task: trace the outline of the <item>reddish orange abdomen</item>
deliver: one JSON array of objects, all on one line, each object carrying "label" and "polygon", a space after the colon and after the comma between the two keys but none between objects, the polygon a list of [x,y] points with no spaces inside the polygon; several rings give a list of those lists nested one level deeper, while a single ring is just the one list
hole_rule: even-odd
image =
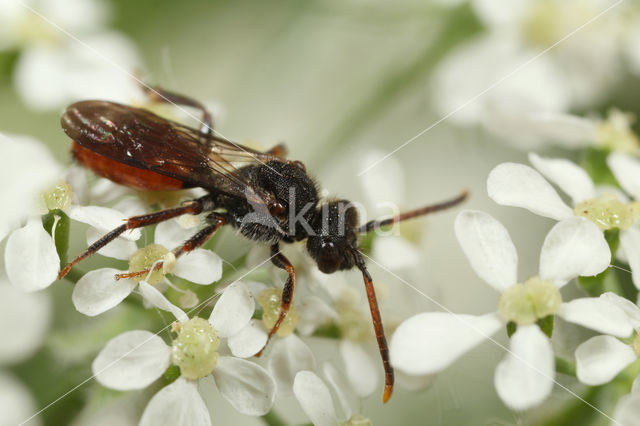
[{"label": "reddish orange abdomen", "polygon": [[83,147],[74,141],[71,146],[73,155],[79,163],[91,170],[98,175],[131,188],[141,190],[160,190],[165,191],[182,189],[189,186],[186,183],[174,178],[151,171],[127,165],[123,163],[116,161]]}]

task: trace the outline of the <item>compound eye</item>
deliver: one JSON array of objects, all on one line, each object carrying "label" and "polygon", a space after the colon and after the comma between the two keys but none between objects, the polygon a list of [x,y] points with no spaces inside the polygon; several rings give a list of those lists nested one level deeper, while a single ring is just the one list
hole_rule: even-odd
[{"label": "compound eye", "polygon": [[268,206],[268,209],[270,213],[274,216],[279,216],[283,214],[286,210],[286,208],[283,204],[278,201],[271,201]]},{"label": "compound eye", "polygon": [[333,243],[323,243],[321,247],[319,255],[317,259],[317,263],[319,268],[323,273],[330,274],[338,270],[341,263],[341,259],[337,249],[334,247]]}]

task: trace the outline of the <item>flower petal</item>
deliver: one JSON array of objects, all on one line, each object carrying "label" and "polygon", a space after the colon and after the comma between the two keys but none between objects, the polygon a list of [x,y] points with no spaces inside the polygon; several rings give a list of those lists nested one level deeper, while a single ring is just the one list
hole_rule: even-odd
[{"label": "flower petal", "polygon": [[[94,227],[103,232],[109,232],[125,224],[127,217],[117,210],[109,208],[97,206],[72,206],[68,212],[69,217],[74,220],[84,223]],[[138,240],[141,235],[140,229],[132,229],[121,234],[121,237],[132,241]]]},{"label": "flower petal", "polygon": [[234,282],[225,288],[220,298],[214,307],[210,316],[209,321],[216,330],[220,337],[228,337],[237,333],[245,327],[249,322],[255,310],[255,304],[253,296],[245,284],[241,282]]},{"label": "flower petal", "polygon": [[576,299],[562,304],[557,314],[565,320],[569,322],[575,323],[599,332],[620,337],[629,337],[634,330],[633,325],[626,314],[617,306],[609,301],[605,298],[586,297]]},{"label": "flower petal", "polygon": [[513,163],[504,163],[497,166],[490,172],[487,182],[487,189],[489,197],[499,204],[524,208],[536,214],[558,220],[564,219],[572,216],[573,212],[560,198],[551,185],[534,169],[525,165]]},{"label": "flower petal", "polygon": [[494,334],[504,324],[496,313],[479,316],[452,314],[439,312],[426,312],[414,316],[402,322],[391,338],[390,353],[392,365],[408,374],[416,375],[431,374],[444,369],[469,350]]},{"label": "flower petal", "polygon": [[[397,206],[403,203],[404,199],[404,191],[405,185],[403,168],[397,159],[391,157],[385,159],[385,168],[372,168],[365,174],[361,176],[360,183],[364,191],[364,194],[371,208],[370,213],[388,214],[388,211],[376,211],[380,208],[390,204]],[[368,169],[371,165],[388,155],[388,152],[372,149],[362,155],[359,160],[358,170],[362,170]]]},{"label": "flower petal", "polygon": [[225,397],[236,410],[243,414],[254,416],[260,416],[266,414],[272,408],[276,394],[276,382],[264,368],[247,360],[224,356],[219,359],[217,366],[212,373],[220,393]]},{"label": "flower petal", "polygon": [[559,186],[564,192],[570,196],[575,204],[577,204],[588,199],[595,197],[595,188],[593,182],[585,170],[568,160],[564,159],[543,158],[534,153],[529,153],[529,160],[536,169],[544,176],[552,182]]},{"label": "flower petal", "polygon": [[122,272],[116,269],[110,268],[103,268],[88,272],[75,284],[72,296],[72,300],[74,305],[79,312],[89,316],[95,316],[104,312],[116,306],[130,294],[136,286],[135,282],[128,279],[116,280],[115,275]]},{"label": "flower petal", "polygon": [[292,387],[296,374],[303,370],[315,370],[316,364],[315,358],[309,347],[298,337],[294,333],[275,343],[268,360],[267,368],[274,378],[277,384],[279,393],[286,395],[290,395],[292,391]]},{"label": "flower petal", "polygon": [[335,426],[338,424],[333,404],[329,390],[322,380],[315,374],[310,371],[300,371],[295,377],[293,387],[293,391],[297,400],[308,417],[315,426]]},{"label": "flower petal", "polygon": [[[136,252],[138,248],[135,242],[127,239],[118,237],[96,252],[101,255],[121,260],[128,260]],[[87,228],[87,233],[86,240],[89,247],[91,245],[104,236],[107,233],[92,227]]]},{"label": "flower petal", "polygon": [[504,290],[517,282],[517,270],[518,256],[514,245],[507,231],[502,224],[488,214],[480,211],[465,210],[459,213],[455,220],[455,230],[456,236],[466,256],[479,277],[499,291]]},{"label": "flower petal", "polygon": [[203,249],[196,249],[185,254],[177,260],[176,266],[173,274],[197,284],[207,285],[219,280],[222,275],[222,259],[212,251]]},{"label": "flower petal", "polygon": [[554,226],[545,238],[540,256],[540,278],[554,282],[559,288],[577,276],[594,276],[605,270],[609,266],[611,259],[611,252],[601,230],[591,221],[582,217],[574,217],[560,221]]},{"label": "flower petal", "polygon": [[186,313],[181,309],[172,303],[159,291],[154,287],[144,281],[140,281],[139,286],[140,291],[146,301],[155,307],[172,313],[178,321],[184,323],[188,321],[189,319]]},{"label": "flower petal", "polygon": [[603,384],[610,381],[629,364],[637,359],[636,354],[630,346],[611,336],[596,336],[579,345],[575,352],[577,378],[583,383],[594,386]]},{"label": "flower petal", "polygon": [[634,329],[640,328],[640,308],[634,303],[612,292],[605,292],[599,298],[604,299],[613,304],[623,311],[627,317],[628,321]]},{"label": "flower petal", "polygon": [[234,356],[242,358],[247,358],[253,356],[261,350],[267,342],[267,334],[259,320],[252,319],[246,326],[237,333],[228,337],[227,342],[229,348]]},{"label": "flower petal", "polygon": [[298,306],[298,311],[300,314],[300,319],[296,328],[297,332],[303,336],[310,336],[319,327],[338,319],[338,314],[329,304],[320,298],[312,295],[303,299]]},{"label": "flower petal", "polygon": [[640,162],[637,158],[630,155],[618,152],[612,152],[607,158],[607,163],[611,171],[622,188],[636,200],[640,200]]},{"label": "flower petal", "polygon": [[55,281],[60,267],[60,260],[53,240],[43,227],[41,221],[37,219],[32,219],[25,226],[12,232],[8,238],[5,250],[5,266],[8,278],[15,287],[25,291],[36,291],[47,287]]},{"label": "flower petal", "polygon": [[407,268],[414,266],[420,261],[420,252],[419,248],[402,237],[391,235],[383,238],[377,238],[374,242],[372,252],[372,257],[385,267],[392,270]]},{"label": "flower petal", "polygon": [[143,330],[132,330],[124,333],[110,340],[94,360],[92,364],[92,371],[98,381],[106,387],[117,390],[128,390],[145,388],[160,377],[168,367],[170,363],[170,349],[161,338],[150,332]]},{"label": "flower petal", "polygon": [[550,341],[544,334],[537,325],[525,325],[518,328],[511,338],[510,352],[497,367],[495,373],[495,384],[498,394],[507,406],[515,410],[525,410],[541,403],[551,392],[554,381],[554,357]]},{"label": "flower petal", "polygon": [[26,386],[11,375],[3,370],[0,373],[0,409],[0,424],[5,425],[16,425],[37,426],[42,424],[41,416],[36,416],[28,422],[24,422],[38,412],[40,406],[36,402]]},{"label": "flower petal", "polygon": [[154,242],[163,246],[170,250],[183,244],[188,239],[194,235],[197,231],[197,229],[191,228],[186,228],[180,225],[177,219],[172,219],[158,224],[154,233]]},{"label": "flower petal", "polygon": [[619,399],[614,412],[612,424],[616,425],[631,426],[636,426],[640,425],[640,394],[636,393],[632,393],[623,396]]},{"label": "flower petal", "polygon": [[379,380],[379,364],[366,352],[362,346],[347,340],[340,340],[340,351],[345,367],[347,377],[357,395],[364,398],[376,391]]},{"label": "flower petal", "polygon": [[[53,304],[49,294],[45,292],[27,293],[16,289],[3,280],[0,280],[0,335],[6,344],[0,345],[0,361],[2,365],[24,360],[32,355],[43,343],[51,321]],[[24,316],[28,314],[28,321]]]},{"label": "flower petal", "polygon": [[211,426],[211,421],[209,411],[197,389],[196,382],[186,380],[183,378],[178,378],[177,380],[160,390],[149,402],[144,412],[140,421],[140,426],[173,426],[177,425],[186,426]]},{"label": "flower petal", "polygon": [[336,369],[333,364],[326,362],[323,365],[323,371],[326,379],[337,397],[336,399],[340,404],[343,414],[342,418],[348,419],[359,410],[360,401],[345,376]]},{"label": "flower petal", "polygon": [[634,226],[620,232],[619,237],[621,247],[624,252],[630,267],[632,274],[632,280],[636,288],[640,289],[640,229]]}]

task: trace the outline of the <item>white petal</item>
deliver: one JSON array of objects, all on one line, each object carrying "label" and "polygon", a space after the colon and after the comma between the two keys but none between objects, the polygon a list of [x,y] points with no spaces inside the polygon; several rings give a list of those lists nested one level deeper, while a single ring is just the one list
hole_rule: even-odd
[{"label": "white petal", "polygon": [[637,359],[636,354],[630,346],[611,336],[606,336],[595,336],[578,346],[575,352],[577,378],[583,383],[594,386],[603,384],[610,381],[629,364]]},{"label": "white petal", "polygon": [[336,426],[338,424],[331,396],[327,387],[321,379],[311,371],[301,371],[295,377],[293,387],[293,391],[297,400],[308,417],[315,426]]},{"label": "white petal", "polygon": [[[0,151],[3,155],[3,166],[0,170],[0,181],[6,183],[0,187],[0,204],[5,207],[0,210],[0,240],[4,238],[11,229],[19,226],[26,217],[38,211],[41,192],[58,179],[62,170],[51,153],[43,143],[31,137],[0,132]],[[10,184],[17,181],[21,184]]]},{"label": "white petal", "polygon": [[[138,248],[135,242],[127,239],[118,237],[102,248],[96,253],[109,257],[121,260],[128,260],[136,252]],[[86,237],[88,247],[106,234],[105,230],[104,232],[92,227],[87,228],[87,239]]]},{"label": "white petal", "polygon": [[619,399],[613,414],[613,425],[630,426],[640,426],[640,394],[632,393],[624,396]]},{"label": "white petal", "polygon": [[309,347],[298,337],[294,334],[292,334],[274,343],[274,347],[269,356],[268,363],[268,369],[276,381],[279,393],[286,395],[290,395],[292,391],[292,387],[296,374],[303,370],[315,370],[316,364],[315,358]]},{"label": "white petal", "polygon": [[177,425],[186,426],[211,426],[211,421],[208,409],[199,393],[195,382],[179,378],[174,382],[160,390],[149,402],[144,412],[140,421],[140,426],[173,426]]},{"label": "white petal", "polygon": [[36,291],[47,287],[56,280],[60,267],[60,260],[53,240],[43,227],[39,219],[32,219],[25,226],[12,232],[8,238],[5,250],[5,266],[8,278],[15,287],[25,291]]},{"label": "white petal", "polygon": [[116,306],[132,292],[136,285],[134,281],[127,279],[116,280],[115,275],[122,272],[116,269],[108,268],[97,269],[86,274],[75,284],[72,296],[72,300],[77,310],[82,313],[89,316],[95,316],[108,310]]},{"label": "white petal", "polygon": [[609,266],[611,259],[611,252],[601,230],[591,221],[582,217],[572,217],[556,224],[546,236],[540,255],[540,277],[553,282],[558,286],[562,286],[572,279],[578,276],[594,276],[605,270]]},{"label": "white petal", "polygon": [[[127,216],[114,209],[98,206],[72,206],[68,212],[69,217],[74,220],[84,223],[94,227],[103,232],[109,232],[125,224]],[[140,229],[132,229],[121,234],[122,237],[132,241],[138,240],[141,235]]]},{"label": "white petal", "polygon": [[557,314],[567,321],[578,324],[599,332],[620,337],[629,337],[634,330],[634,327],[626,314],[618,307],[604,298],[586,297],[576,299],[562,304]]},{"label": "white petal", "polygon": [[235,282],[227,286],[212,311],[209,321],[216,330],[221,338],[231,336],[237,333],[246,326],[253,315],[255,308],[255,304],[253,296],[245,284],[241,282]]},{"label": "white petal", "polygon": [[42,424],[41,418],[38,416],[26,423],[23,423],[37,412],[40,408],[29,391],[27,387],[11,375],[4,371],[0,370],[0,424],[4,426],[15,425],[37,426]]},{"label": "white petal", "polygon": [[459,213],[455,220],[455,230],[456,236],[477,275],[500,292],[504,290],[517,282],[517,270],[518,256],[514,245],[507,231],[502,224],[488,214],[480,211],[465,210]]},{"label": "white petal", "polygon": [[199,248],[185,254],[177,260],[176,266],[173,274],[197,284],[207,285],[219,280],[222,275],[222,259],[212,251]]},{"label": "white petal", "polygon": [[273,405],[276,393],[276,382],[265,369],[254,363],[241,359],[223,356],[219,359],[218,364],[212,373],[220,393],[225,397],[236,410],[243,414],[254,416],[260,416],[266,414]]},{"label": "white petal", "polygon": [[94,360],[92,364],[92,371],[98,381],[106,387],[117,390],[124,390],[141,389],[149,385],[161,376],[170,365],[170,349],[161,338],[150,332],[143,330],[132,330],[124,333],[110,340]]},{"label": "white petal", "polygon": [[577,204],[588,199],[595,197],[595,188],[593,182],[585,170],[568,160],[564,159],[554,159],[541,157],[534,153],[529,153],[529,160],[538,171],[548,179],[560,187],[564,192],[570,196],[575,204]]},{"label": "white petal", "polygon": [[619,233],[620,245],[625,254],[632,273],[632,280],[636,288],[640,289],[640,229],[634,226]]},{"label": "white petal", "polygon": [[526,18],[528,13],[531,13],[531,6],[528,1],[522,0],[474,0],[471,4],[474,11],[486,26],[491,27],[502,26],[516,23]]},{"label": "white petal", "polygon": [[172,313],[178,321],[184,323],[188,321],[189,319],[185,312],[181,309],[173,304],[157,289],[144,281],[140,281],[139,286],[140,291],[146,301],[157,308],[167,311]]},{"label": "white petal", "polygon": [[234,356],[242,358],[247,358],[253,356],[261,350],[267,342],[267,333],[262,326],[259,320],[252,319],[248,324],[237,333],[228,337],[227,342],[229,348]]},{"label": "white petal", "polygon": [[349,382],[344,375],[335,368],[333,364],[326,362],[323,365],[323,371],[326,379],[337,397],[337,400],[341,407],[343,414],[342,418],[350,419],[353,414],[358,412],[360,400],[351,387]]},{"label": "white petal", "polygon": [[352,387],[358,396],[364,398],[376,391],[378,385],[380,366],[378,361],[373,359],[371,355],[366,352],[363,347],[353,342],[346,340],[340,340],[340,352],[344,363],[347,376]]},{"label": "white petal", "polygon": [[195,234],[198,230],[192,228],[188,229],[181,226],[177,219],[174,219],[159,223],[156,227],[154,234],[154,242],[163,246],[170,250],[183,244],[184,242]]},{"label": "white petal", "polygon": [[[376,210],[383,207],[388,203],[398,206],[404,202],[404,174],[402,166],[396,158],[390,157],[385,159],[385,168],[380,168],[374,167],[361,176],[360,182],[364,190],[364,194],[372,209],[369,213],[381,213],[388,214],[388,211],[381,212]],[[359,162],[358,169],[363,170],[367,168],[389,154],[381,150],[370,150],[360,157]]]},{"label": "white petal", "polygon": [[504,163],[497,166],[490,172],[487,182],[487,189],[489,197],[499,204],[524,208],[536,214],[558,220],[573,216],[572,210],[563,202],[550,184],[534,169],[525,165],[513,163]]},{"label": "white petal", "polygon": [[426,312],[414,316],[401,323],[391,338],[390,349],[391,362],[394,367],[403,370],[406,374],[419,375],[435,373],[447,367],[469,350],[494,334],[504,324],[496,313],[487,314],[483,316],[461,315],[438,312]]},{"label": "white petal", "polygon": [[607,163],[611,171],[622,188],[636,200],[640,200],[640,161],[635,157],[619,152],[614,152],[607,157]]},{"label": "white petal", "polygon": [[415,266],[420,260],[420,252],[419,248],[402,237],[392,235],[375,239],[372,252],[372,257],[385,267],[392,270],[396,270]]},{"label": "white petal", "polygon": [[507,406],[515,410],[525,410],[541,403],[551,392],[554,381],[554,357],[550,341],[536,325],[519,326],[517,330],[511,338],[510,352],[497,367],[495,373],[495,384],[498,394]]},{"label": "white petal", "polygon": [[597,127],[596,122],[590,119],[563,113],[545,112],[538,112],[530,115],[527,118],[531,126],[535,126],[537,136],[562,147],[570,149],[577,149],[593,142],[597,135]]},{"label": "white petal", "polygon": [[136,196],[132,197],[126,197],[113,205],[113,208],[127,217],[139,216],[147,213],[147,205],[143,202],[141,198]]},{"label": "white petal", "polygon": [[327,302],[316,296],[310,296],[305,298],[297,305],[300,316],[296,329],[302,336],[310,336],[319,327],[338,319],[338,314]]},{"label": "white petal", "polygon": [[15,289],[7,282],[0,280],[0,335],[6,344],[0,345],[0,363],[4,365],[23,360],[31,356],[42,345],[51,321],[52,307],[52,302],[49,294],[45,292],[28,293]]},{"label": "white petal", "polygon": [[614,293],[610,292],[605,292],[599,298],[604,299],[613,304],[623,311],[627,317],[627,319],[631,325],[635,329],[640,328],[640,308],[634,303]]}]

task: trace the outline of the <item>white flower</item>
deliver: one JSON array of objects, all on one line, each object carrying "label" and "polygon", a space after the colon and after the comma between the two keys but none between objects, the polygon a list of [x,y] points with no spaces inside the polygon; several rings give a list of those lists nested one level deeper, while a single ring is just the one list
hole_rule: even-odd
[{"label": "white flower", "polygon": [[[462,355],[496,332],[508,322],[517,323],[517,331],[511,336],[510,352],[496,368],[495,385],[500,398],[512,409],[523,410],[541,403],[551,392],[554,374],[554,359],[550,340],[540,329],[536,322],[550,315],[557,315],[568,321],[596,330],[622,335],[630,333],[631,329],[619,320],[625,314],[606,300],[595,298],[581,298],[563,304],[559,289],[578,275],[594,275],[603,271],[609,264],[608,247],[600,230],[589,220],[579,217],[568,219],[555,225],[546,237],[540,255],[539,275],[520,284],[517,280],[517,253],[506,229],[491,216],[483,212],[466,210],[457,215],[455,225],[456,235],[472,267],[483,280],[501,293],[497,312],[479,316],[436,312],[421,313],[403,322],[392,336],[390,350],[392,365],[405,373],[415,375],[431,374],[446,368]],[[585,250],[585,246],[598,249]]]},{"label": "white flower", "polygon": [[[541,120],[544,127],[548,127],[544,122],[549,119],[559,125],[558,132],[563,128],[571,130],[575,124],[570,117],[561,115],[572,108],[588,106],[600,100],[624,73],[623,55],[627,52],[638,52],[637,46],[627,40],[629,25],[628,14],[636,7],[629,4],[622,4],[607,10],[613,3],[598,0],[576,1],[554,0],[547,1],[525,0],[516,1],[472,0],[471,5],[487,31],[483,32],[455,49],[440,63],[433,80],[433,100],[443,116],[460,109],[449,118],[461,124],[481,123],[513,143],[526,146],[537,145],[546,135],[533,130],[537,121]],[[630,53],[631,58],[640,57]]]},{"label": "white flower", "polygon": [[330,363],[325,363],[323,367],[325,378],[329,382],[339,404],[338,411],[334,406],[330,390],[321,378],[312,371],[304,370],[296,374],[293,386],[293,391],[304,412],[315,426],[333,426],[337,424],[346,425],[372,424],[369,420],[363,417],[358,413],[360,400],[343,376]]},{"label": "white flower", "polygon": [[613,293],[607,292],[600,297],[616,305],[624,315],[616,315],[616,319],[619,323],[621,332],[625,327],[628,333],[609,333],[605,335],[596,336],[579,345],[575,352],[577,378],[582,382],[589,385],[600,385],[610,381],[629,364],[638,359],[640,348],[640,339],[637,335],[631,344],[626,344],[615,337],[628,337],[640,327],[640,308],[628,300]]},{"label": "white flower", "polygon": [[130,40],[120,33],[106,29],[104,24],[108,14],[105,3],[98,0],[29,0],[22,2],[3,1],[0,5],[0,49],[14,48],[20,51],[13,75],[15,87],[22,100],[30,107],[37,110],[60,108],[73,101],[84,98],[97,98],[118,101],[130,101],[134,94],[140,94],[139,88],[129,71],[140,68],[139,55]]},{"label": "white flower", "polygon": [[[139,283],[133,279],[116,279],[116,275],[126,272],[111,268],[100,268],[87,273],[76,283],[72,296],[72,300],[76,309],[80,312],[90,316],[95,316],[115,307],[133,291]],[[115,248],[100,252],[121,259],[129,259],[151,257],[154,263],[158,260],[164,259],[166,265],[170,266],[171,254],[166,247],[174,248],[176,244],[176,236],[188,232],[180,226],[177,221],[173,220],[158,225],[155,231],[154,244],[139,250],[133,242],[121,241]],[[166,271],[199,285],[208,285],[220,279],[222,275],[222,260],[218,255],[209,250],[198,248],[187,253],[175,260],[175,267]],[[117,226],[110,226],[113,210],[94,206],[86,216],[86,220],[93,220],[92,225],[99,226],[102,233],[112,229]],[[159,283],[164,277],[163,271],[156,271],[143,278],[147,280],[153,279],[155,284]],[[132,230],[138,232],[133,234],[131,238],[139,237],[140,230]],[[82,208],[81,212],[86,212],[88,208]],[[95,213],[102,212],[104,216]],[[150,264],[143,267],[152,267]]]},{"label": "white flower", "polygon": [[36,426],[42,423],[37,416],[26,423],[22,423],[38,411],[38,406],[35,400],[26,387],[14,377],[7,372],[0,370],[0,424],[5,425],[12,425],[23,424],[29,426]]},{"label": "white flower", "polygon": [[[499,204],[521,207],[540,215],[562,221],[578,215],[587,217],[596,223],[603,230],[615,228],[620,229],[620,243],[632,270],[634,284],[640,289],[640,230],[635,223],[635,203],[629,203],[623,194],[605,194],[598,197],[598,191],[585,171],[568,160],[543,158],[531,153],[529,158],[534,167],[571,197],[575,207],[573,210],[563,202],[550,184],[534,169],[522,164],[504,163],[499,165],[491,171],[487,183],[488,195]],[[635,198],[640,195],[640,185],[636,174],[640,172],[640,163],[632,157],[621,153],[612,153],[607,160],[608,165],[624,190]]]},{"label": "white flower", "polygon": [[636,377],[633,383],[632,388],[630,393],[620,398],[617,403],[613,416],[614,424],[628,426],[638,426],[640,423],[640,377]]},{"label": "white flower", "polygon": [[[110,340],[94,361],[92,367],[97,380],[106,387],[119,390],[140,389],[146,387],[159,378],[171,364],[178,366],[182,376],[161,390],[151,399],[142,416],[140,425],[211,425],[211,420],[203,398],[198,391],[198,381],[211,375],[223,397],[240,413],[253,416],[264,415],[270,410],[275,398],[276,383],[267,371],[258,365],[246,360],[218,354],[219,338],[234,336],[250,325],[250,320],[255,306],[251,295],[244,284],[237,282],[227,287],[215,307],[208,321],[197,317],[189,319],[186,314],[166,300],[163,295],[151,286],[142,282],[140,287],[154,306],[173,312],[179,322],[175,328],[177,336],[169,347],[159,336],[143,330],[128,331]],[[253,341],[254,353],[260,349]]]}]

